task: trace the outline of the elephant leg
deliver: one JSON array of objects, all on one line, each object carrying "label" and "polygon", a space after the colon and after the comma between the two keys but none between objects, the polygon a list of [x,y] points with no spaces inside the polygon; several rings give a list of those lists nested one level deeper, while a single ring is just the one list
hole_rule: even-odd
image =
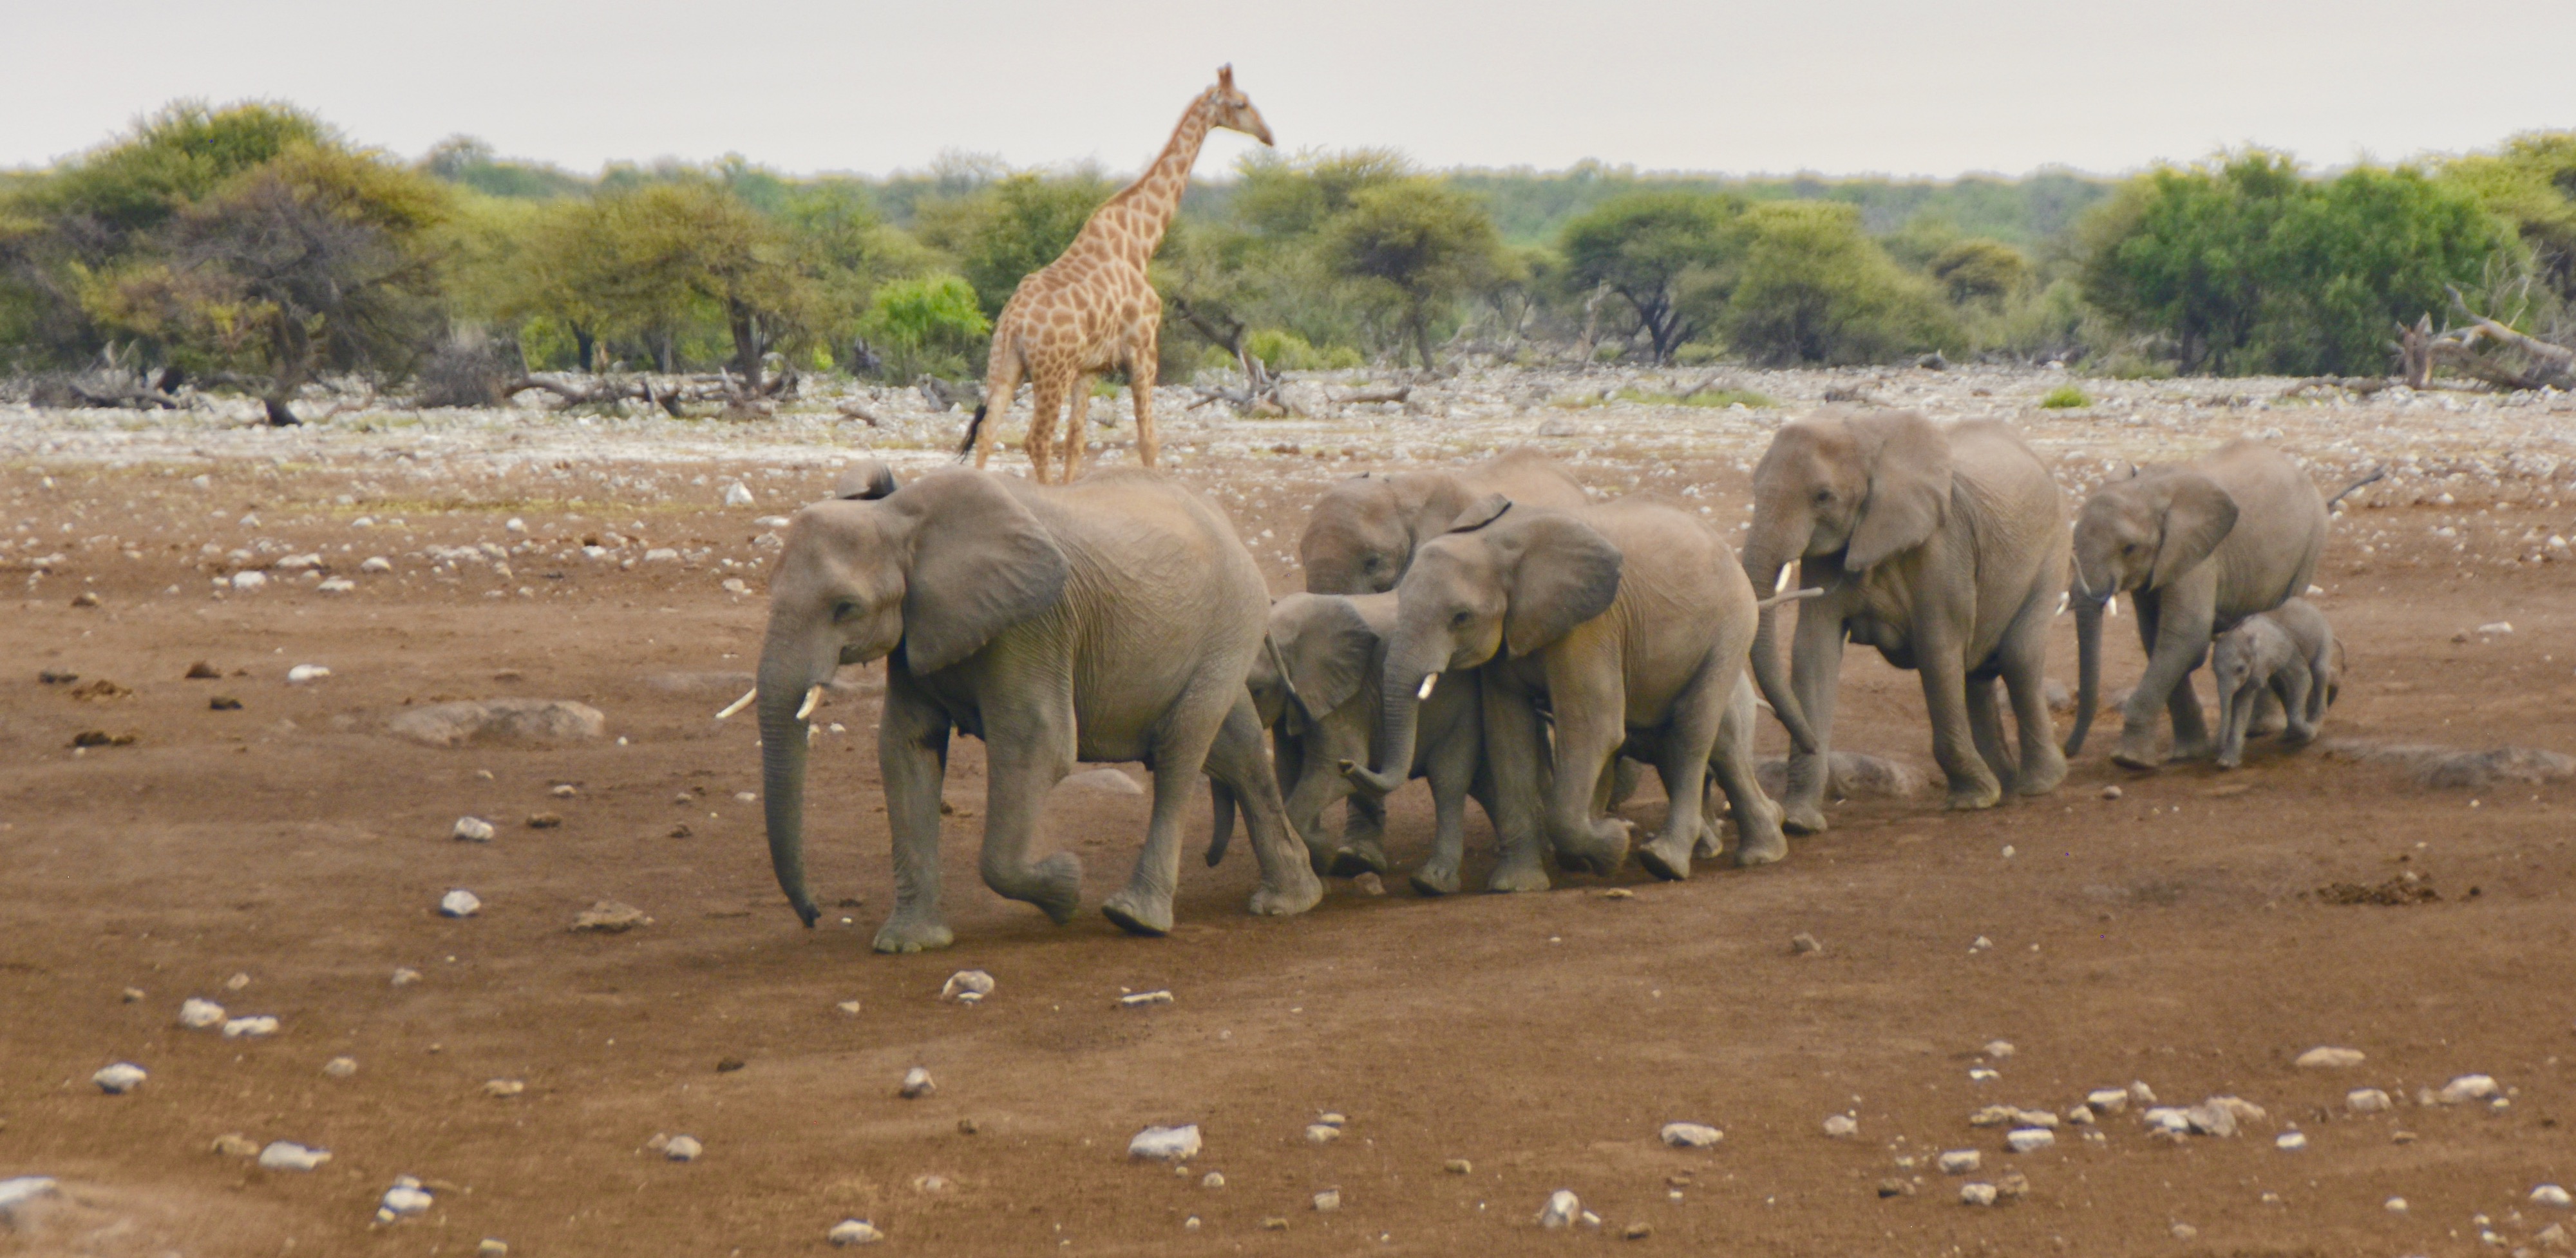
[{"label": "elephant leg", "polygon": [[[1736,864],[1743,866],[1772,863],[1784,859],[1789,849],[1781,824],[1782,810],[1761,788],[1755,770],[1757,721],[1750,684],[1739,675],[1735,697],[1730,701],[1710,756],[1711,775],[1716,786],[1725,794],[1736,829]],[[1702,854],[1714,858],[1718,853],[1713,844]]]},{"label": "elephant leg", "polygon": [[1087,424],[1092,402],[1091,390],[1095,376],[1090,373],[1077,374],[1068,387],[1065,438],[1063,449],[1063,474],[1058,483],[1069,483],[1078,477],[1087,454]]},{"label": "elephant leg", "polygon": [[2014,784],[2014,764],[2005,741],[1996,694],[1996,679],[1972,676],[1966,679],[1963,692],[1972,738],[1978,754],[2003,789],[2010,791]]},{"label": "elephant leg", "polygon": [[2175,758],[2208,754],[2210,739],[2188,677],[2206,653],[2213,621],[2214,575],[2194,574],[2171,588],[2133,597],[2141,638],[2149,660],[2124,707],[2121,740],[2111,757],[2115,763],[2132,769],[2152,770],[2161,763],[2154,746],[2155,720],[2160,708],[2173,720]]},{"label": "elephant leg", "polygon": [[1488,808],[1497,832],[1502,859],[1488,882],[1488,889],[1499,892],[1544,891],[1551,885],[1541,862],[1542,837],[1539,813],[1539,781],[1543,766],[1544,735],[1537,716],[1524,696],[1504,692],[1500,686],[1488,684],[1483,695],[1482,711],[1488,772],[1493,781],[1493,802],[1499,809]]},{"label": "elephant leg", "polygon": [[2218,734],[2215,766],[2221,769],[2233,769],[2241,763],[2243,745],[2260,693],[2266,688],[2258,679],[2230,694],[2220,695],[2221,722]]},{"label": "elephant leg", "polygon": [[1612,786],[1605,806],[1615,810],[1633,796],[1638,786],[1642,783],[1643,773],[1647,766],[1638,760],[1622,755],[1614,761],[1612,768]]},{"label": "elephant leg", "polygon": [[1384,850],[1384,801],[1352,791],[1345,800],[1345,819],[1341,839],[1334,845],[1333,872],[1340,876],[1355,876],[1360,872],[1388,873],[1391,863]]},{"label": "elephant leg", "polygon": [[1069,688],[1035,703],[987,704],[985,709],[989,780],[980,872],[987,886],[1001,896],[1034,904],[1060,925],[1070,922],[1079,907],[1082,863],[1071,851],[1057,851],[1041,859],[1031,859],[1048,793],[1075,767],[1077,749]]},{"label": "elephant leg", "polygon": [[1615,873],[1628,857],[1631,829],[1626,821],[1604,815],[1611,763],[1626,740],[1624,675],[1616,657],[1601,645],[1579,653],[1560,642],[1549,657],[1547,669],[1551,710],[1555,713],[1554,778],[1545,809],[1545,833],[1560,866],[1570,872]]},{"label": "elephant leg", "polygon": [[1713,657],[1704,663],[1699,676],[1676,698],[1670,710],[1656,766],[1668,796],[1667,814],[1658,835],[1637,849],[1640,863],[1654,876],[1670,880],[1686,879],[1690,875],[1691,861],[1705,825],[1706,785],[1711,759],[1742,664],[1722,665]]},{"label": "elephant leg", "polygon": [[2007,631],[2000,649],[2001,677],[2014,715],[2019,747],[2019,769],[2012,777],[2012,790],[2025,797],[2052,793],[2067,776],[2066,759],[2047,704],[2046,636],[2054,605],[2048,597],[2034,598]]},{"label": "elephant leg", "polygon": [[2246,732],[2251,738],[2280,733],[2289,726],[2289,721],[2277,695],[2267,686],[2258,694],[2254,711]]},{"label": "elephant leg", "polygon": [[[2205,717],[2192,677],[2207,657],[2207,638],[2202,645],[2188,657],[2184,669],[2167,698],[2168,713],[2173,732],[2173,742],[2167,756],[2168,761],[2184,761],[2204,758],[2214,753],[2215,737],[2205,723]],[[2261,703],[2259,694],[2256,701],[2258,711]]]},{"label": "elephant leg", "polygon": [[2283,741],[2286,746],[2304,746],[2315,738],[2318,729],[2309,714],[2312,681],[2306,668],[2294,666],[2284,670],[2279,676],[2279,702],[2285,716],[2286,728]]},{"label": "elephant leg", "polygon": [[1802,611],[1792,644],[1792,686],[1817,742],[1812,754],[1800,755],[1793,745],[1787,756],[1784,794],[1782,800],[1786,833],[1804,835],[1823,833],[1828,828],[1822,805],[1830,776],[1831,739],[1844,642],[1840,619],[1821,613],[1811,616]]},{"label": "elephant leg", "polygon": [[[2002,796],[2002,786],[1978,752],[1969,712],[1968,683],[1960,651],[1955,643],[1937,640],[1924,642],[1918,655],[1920,678],[1932,729],[1934,757],[1948,781],[1947,807],[1956,810],[1975,810],[1993,806]],[[1991,683],[1986,683],[1987,713],[1993,714]]]},{"label": "elephant leg", "polygon": [[1463,830],[1466,799],[1476,785],[1480,767],[1478,732],[1472,720],[1462,719],[1427,749],[1426,772],[1435,808],[1435,828],[1430,857],[1409,879],[1416,890],[1425,895],[1454,894],[1459,887],[1459,869],[1463,856]]},{"label": "elephant leg", "polygon": [[954,941],[941,910],[942,877],[938,851],[942,789],[951,726],[945,715],[918,693],[901,670],[891,670],[879,732],[879,760],[892,846],[895,910],[874,937],[873,946],[879,952],[912,952],[944,948]]},{"label": "elephant leg", "polygon": [[1205,772],[1236,791],[1262,876],[1248,907],[1256,915],[1291,915],[1305,912],[1321,900],[1323,889],[1297,839],[1291,834],[1277,787],[1262,747],[1261,724],[1248,692],[1236,685],[1232,701],[1206,750]]}]

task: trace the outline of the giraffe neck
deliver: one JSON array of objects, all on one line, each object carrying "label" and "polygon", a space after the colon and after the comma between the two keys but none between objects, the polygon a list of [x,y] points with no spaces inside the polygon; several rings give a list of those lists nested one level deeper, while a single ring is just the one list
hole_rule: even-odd
[{"label": "giraffe neck", "polygon": [[1138,267],[1153,255],[1177,211],[1199,151],[1209,130],[1208,98],[1203,96],[1191,104],[1154,162],[1139,178],[1111,198],[1094,215],[1082,234],[1089,237],[1102,228],[1116,226],[1123,240],[1101,242],[1105,247],[1141,246],[1141,252],[1132,255]]}]

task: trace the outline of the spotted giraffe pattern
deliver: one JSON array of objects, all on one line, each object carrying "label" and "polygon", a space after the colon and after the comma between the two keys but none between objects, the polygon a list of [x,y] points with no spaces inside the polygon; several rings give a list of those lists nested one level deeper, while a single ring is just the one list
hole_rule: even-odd
[{"label": "spotted giraffe pattern", "polygon": [[1022,279],[995,325],[984,404],[969,425],[966,440],[978,468],[986,466],[1001,417],[1007,413],[1024,376],[1033,388],[1033,410],[1025,443],[1035,480],[1049,482],[1057,421],[1069,404],[1059,484],[1080,472],[1092,383],[1100,373],[1124,367],[1131,382],[1140,462],[1150,468],[1157,465],[1158,448],[1151,415],[1162,304],[1147,278],[1147,267],[1178,208],[1200,147],[1211,128],[1235,129],[1271,145],[1271,134],[1256,108],[1234,87],[1229,66],[1220,68],[1217,83],[1195,98],[1149,170],[1096,209],[1060,258]]}]

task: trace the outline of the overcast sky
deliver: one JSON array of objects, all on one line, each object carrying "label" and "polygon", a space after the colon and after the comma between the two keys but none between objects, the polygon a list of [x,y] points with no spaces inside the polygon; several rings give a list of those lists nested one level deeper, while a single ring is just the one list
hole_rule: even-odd
[{"label": "overcast sky", "polygon": [[[38,165],[91,147],[173,97],[282,98],[316,111],[359,141],[411,157],[456,132],[483,137],[502,152],[590,172],[609,160],[709,159],[732,151],[786,172],[918,170],[946,149],[994,154],[1016,166],[1095,162],[1113,171],[1137,170],[1220,61],[1229,61],[1285,148],[1392,146],[1431,166],[1564,166],[1588,158],[1647,169],[1951,176],[2062,165],[2105,174],[2257,141],[2325,166],[2485,147],[2519,130],[2576,127],[2563,53],[2576,43],[2576,4],[2561,0],[2453,13],[2418,0],[2165,0],[2155,5],[2026,0],[1753,2],[1282,0],[882,3],[870,0],[312,2],[305,0],[0,0],[10,64],[0,79],[0,166]],[[1220,173],[1251,141],[1221,135],[1202,157],[1201,173]]]}]

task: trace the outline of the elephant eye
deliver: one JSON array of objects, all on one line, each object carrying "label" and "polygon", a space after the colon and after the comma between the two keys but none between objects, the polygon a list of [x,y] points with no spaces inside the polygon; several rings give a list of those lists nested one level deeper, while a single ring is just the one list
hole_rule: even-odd
[{"label": "elephant eye", "polygon": [[832,609],[832,618],[835,623],[845,622],[859,614],[859,604],[853,600],[844,599],[835,603]]},{"label": "elephant eye", "polygon": [[1462,629],[1468,627],[1473,619],[1473,612],[1462,610],[1453,614],[1451,621],[1452,627]]},{"label": "elephant eye", "polygon": [[1833,490],[1826,488],[1819,488],[1814,495],[1814,501],[1819,505],[1829,504],[1834,498]]}]

